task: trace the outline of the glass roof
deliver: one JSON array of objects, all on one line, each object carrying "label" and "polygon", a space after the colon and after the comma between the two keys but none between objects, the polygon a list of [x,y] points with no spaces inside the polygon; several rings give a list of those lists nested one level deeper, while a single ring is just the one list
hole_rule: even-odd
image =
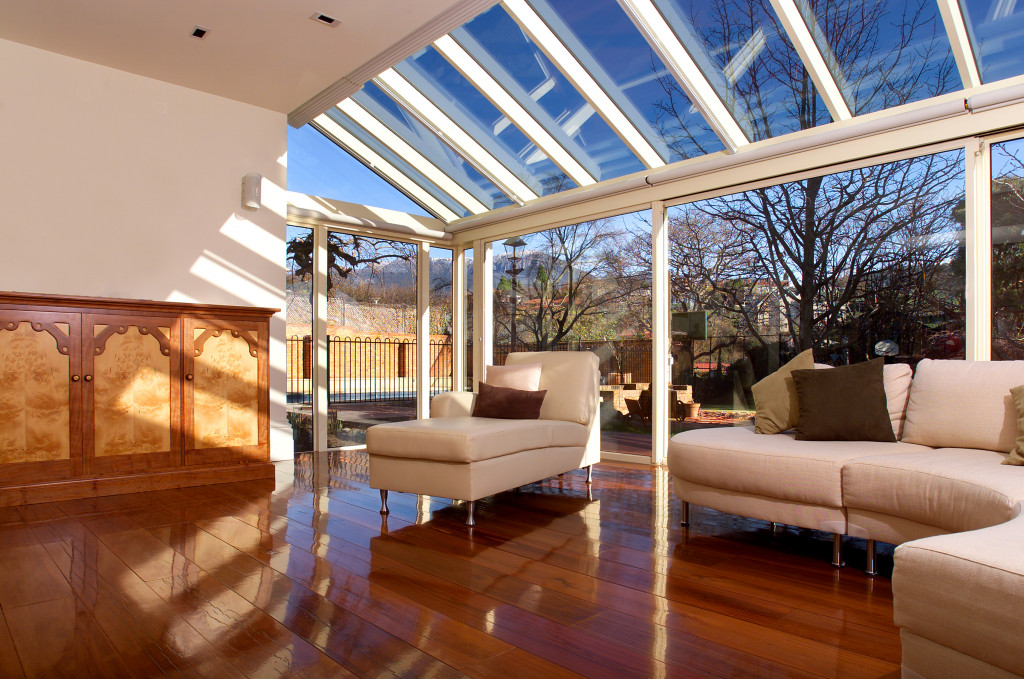
[{"label": "glass roof", "polygon": [[[745,144],[964,89],[961,74],[972,83],[993,81],[1022,74],[1024,63],[1012,50],[1024,37],[1024,4],[1009,0],[688,0],[504,0],[378,76],[329,111],[318,129],[445,222],[719,151],[741,152]],[[969,44],[949,42],[966,29]]]},{"label": "glass roof", "polygon": [[814,2],[810,0],[798,0],[796,4],[843,95],[846,103],[855,115],[880,110],[961,89],[962,85],[937,5],[934,1],[908,3],[903,0],[852,0],[848,2]]},{"label": "glass roof", "polygon": [[968,29],[976,61],[984,83],[1018,75],[1024,71],[1024,63],[1020,57],[1020,47],[1024,38],[1024,3],[1019,3],[1014,0],[961,0],[960,4]]},{"label": "glass roof", "polygon": [[451,33],[452,37],[476,59],[549,132],[553,134],[596,180],[601,181],[644,169],[643,165],[621,139],[616,135],[585,98],[551,62],[501,5],[497,5]]}]

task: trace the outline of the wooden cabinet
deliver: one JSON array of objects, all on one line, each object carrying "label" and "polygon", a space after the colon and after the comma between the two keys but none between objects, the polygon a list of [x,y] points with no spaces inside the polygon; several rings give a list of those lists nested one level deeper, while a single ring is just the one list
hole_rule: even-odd
[{"label": "wooden cabinet", "polygon": [[0,292],[0,506],[33,502],[259,478],[273,478],[273,467],[269,463],[269,319],[274,309],[182,304]]}]

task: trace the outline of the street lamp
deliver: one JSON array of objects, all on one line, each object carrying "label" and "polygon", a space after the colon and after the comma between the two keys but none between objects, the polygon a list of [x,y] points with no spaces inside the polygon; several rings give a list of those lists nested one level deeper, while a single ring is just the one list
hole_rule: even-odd
[{"label": "street lamp", "polygon": [[525,270],[520,265],[522,258],[522,252],[527,243],[520,237],[516,236],[508,239],[503,242],[510,265],[507,272],[511,279],[512,297],[512,312],[510,329],[511,343],[511,351],[516,351],[517,335],[517,309],[518,295],[517,276]]}]

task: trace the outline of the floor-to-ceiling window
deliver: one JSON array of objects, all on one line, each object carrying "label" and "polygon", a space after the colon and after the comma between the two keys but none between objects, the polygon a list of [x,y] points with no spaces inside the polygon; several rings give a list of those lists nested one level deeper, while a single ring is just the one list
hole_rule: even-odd
[{"label": "floor-to-ceiling window", "polygon": [[429,247],[430,267],[429,296],[428,300],[430,317],[428,342],[430,353],[430,372],[429,392],[431,396],[453,389],[454,365],[454,351],[453,340],[455,319],[453,313],[453,276],[454,270],[453,253],[451,249],[436,247]]},{"label": "floor-to-ceiling window", "polygon": [[415,418],[416,362],[416,245],[408,243],[334,231],[328,234],[327,331],[328,355],[328,446],[332,448],[365,444],[365,430],[374,424]]},{"label": "floor-to-ceiling window", "polygon": [[651,239],[650,210],[577,223],[492,243],[494,264],[493,319],[494,364],[502,364],[511,351],[592,351],[600,358],[602,447],[603,451],[651,455],[652,377],[651,354]]},{"label": "floor-to-ceiling window", "polygon": [[287,416],[293,432],[294,452],[299,453],[313,450],[313,429],[312,398],[313,372],[315,368],[315,349],[313,341],[312,272],[313,229],[288,225],[286,234],[287,240],[286,293],[286,397],[288,412]]},{"label": "floor-to-ceiling window", "polygon": [[[915,363],[922,358],[963,358],[965,342],[964,151],[954,150],[749,190],[672,207],[668,212],[672,329],[673,385],[688,385],[706,420],[735,421],[752,415],[751,385],[803,350],[813,348],[816,361],[838,365],[882,357],[889,362]],[[673,428],[684,429],[693,419],[682,418]]]}]

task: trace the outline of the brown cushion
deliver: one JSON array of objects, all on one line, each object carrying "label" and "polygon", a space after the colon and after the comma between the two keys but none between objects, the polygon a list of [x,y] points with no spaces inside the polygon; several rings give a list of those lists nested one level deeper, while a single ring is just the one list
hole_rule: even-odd
[{"label": "brown cushion", "polygon": [[479,389],[472,413],[472,417],[480,417],[506,419],[539,419],[541,409],[547,390],[529,391],[493,386],[480,382]]},{"label": "brown cushion", "polygon": [[1010,453],[1008,457],[1002,461],[1002,464],[1022,466],[1024,463],[1024,384],[1010,389],[1010,393],[1017,411],[1017,435],[1015,443],[1015,447]]},{"label": "brown cushion", "polygon": [[775,434],[792,428],[797,424],[799,413],[797,402],[797,395],[791,373],[798,369],[813,369],[814,364],[812,350],[805,350],[779,369],[753,385],[752,392],[755,403],[755,432],[759,434]]},{"label": "brown cushion", "polygon": [[879,358],[868,362],[838,367],[831,370],[795,370],[792,374],[798,396],[799,416],[796,432],[797,440],[834,440],[896,442],[888,411],[886,394],[883,383],[883,359]]}]

